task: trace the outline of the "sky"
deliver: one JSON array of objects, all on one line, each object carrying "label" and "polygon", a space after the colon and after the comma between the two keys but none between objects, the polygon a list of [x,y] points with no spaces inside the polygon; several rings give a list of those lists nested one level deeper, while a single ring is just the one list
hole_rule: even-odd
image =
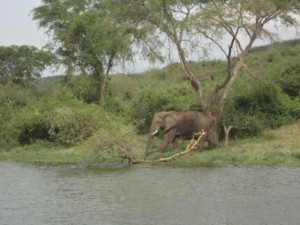
[{"label": "sky", "polygon": [[37,22],[33,20],[31,12],[33,8],[37,7],[41,4],[41,0],[0,0],[0,46],[19,45],[31,45],[40,48],[47,43],[48,39],[43,30],[38,29]]},{"label": "sky", "polygon": [[[41,48],[48,43],[48,38],[43,29],[39,29],[36,21],[32,19],[33,17],[32,10],[42,4],[42,0],[0,0],[0,46],[21,45],[28,45],[35,46]],[[143,60],[138,56],[134,64],[131,63],[127,65],[127,68],[120,67],[114,70],[115,73],[122,72],[127,73],[136,72],[140,72],[151,69],[156,66],[148,63],[147,61]],[[49,76],[59,74],[59,71],[46,70],[44,76]]]},{"label": "sky", "polygon": [[[32,19],[32,9],[41,5],[41,0],[0,0],[0,46],[21,45],[31,45],[40,48],[47,44],[48,40],[45,30],[38,28],[37,22]],[[159,64],[150,64],[146,61],[137,56],[135,64],[128,64],[126,69],[119,67],[115,72],[123,72],[127,73],[134,72],[140,72],[148,70],[159,66]],[[280,39],[285,40],[289,39],[300,38],[300,34],[293,29],[287,29],[279,26]],[[257,45],[268,44],[265,42],[259,41],[255,44]],[[300,15],[297,16],[300,22]],[[48,71],[50,76],[52,72]],[[193,60],[197,60],[197,58],[193,58]]]}]

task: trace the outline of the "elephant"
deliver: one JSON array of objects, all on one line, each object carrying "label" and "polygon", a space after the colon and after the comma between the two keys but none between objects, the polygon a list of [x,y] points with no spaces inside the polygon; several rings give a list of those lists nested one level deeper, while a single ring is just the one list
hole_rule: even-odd
[{"label": "elephant", "polygon": [[206,140],[212,148],[217,147],[218,143],[218,138],[216,130],[216,121],[214,117],[210,116],[203,112],[190,111],[186,112],[166,111],[162,111],[164,112],[159,112],[154,115],[151,125],[147,145],[145,150],[144,157],[145,158],[147,157],[148,151],[152,144],[154,136],[158,133],[159,129],[164,128],[164,139],[159,148],[159,152],[163,152],[170,143],[172,142],[174,148],[178,147],[178,138],[181,136],[189,138],[192,138],[194,134],[199,132],[203,129],[206,133],[203,139],[200,143],[201,147]]}]

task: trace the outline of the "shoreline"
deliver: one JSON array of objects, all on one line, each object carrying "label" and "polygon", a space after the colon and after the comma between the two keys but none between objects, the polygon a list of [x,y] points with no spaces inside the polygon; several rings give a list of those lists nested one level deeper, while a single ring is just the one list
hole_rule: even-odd
[{"label": "shoreline", "polygon": [[[192,167],[232,166],[264,166],[287,167],[300,167],[300,121],[293,124],[283,126],[275,130],[264,131],[260,137],[255,137],[237,140],[231,140],[228,147],[224,147],[222,142],[220,147],[214,150],[200,151],[194,150],[187,154],[175,158],[167,162],[150,162],[150,164],[156,164],[169,166]],[[31,163],[60,164],[109,164],[127,162],[123,157],[122,153],[114,154],[100,151],[96,153],[84,146],[67,148],[59,147],[45,147],[40,144],[16,148],[9,151],[0,150],[0,161],[26,162]],[[187,141],[182,141],[181,148],[174,151],[171,149],[162,154],[158,154],[153,148],[148,159],[153,161],[163,157],[168,157],[183,150]],[[131,153],[138,158],[142,158],[143,152],[142,147],[144,143],[141,139],[139,146],[135,146]],[[158,139],[156,141],[158,145],[161,140]]]}]

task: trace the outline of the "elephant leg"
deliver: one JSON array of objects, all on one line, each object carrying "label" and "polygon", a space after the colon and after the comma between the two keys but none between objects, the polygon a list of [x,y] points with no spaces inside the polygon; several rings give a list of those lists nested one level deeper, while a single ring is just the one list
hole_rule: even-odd
[{"label": "elephant leg", "polygon": [[179,139],[176,135],[172,142],[173,146],[174,149],[179,147]]},{"label": "elephant leg", "polygon": [[204,147],[206,140],[206,138],[204,138],[200,140],[198,144],[198,148],[201,152],[204,151]]},{"label": "elephant leg", "polygon": [[163,152],[170,143],[173,142],[176,136],[175,137],[176,133],[176,130],[174,129],[173,129],[169,130],[169,131],[165,133],[163,142],[162,143],[159,149],[160,152]]}]

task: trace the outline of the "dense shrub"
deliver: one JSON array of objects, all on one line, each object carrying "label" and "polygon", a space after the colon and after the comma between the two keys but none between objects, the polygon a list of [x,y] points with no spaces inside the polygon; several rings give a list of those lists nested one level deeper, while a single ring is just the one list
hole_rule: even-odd
[{"label": "dense shrub", "polygon": [[[38,142],[69,146],[85,143],[87,139],[96,145],[97,153],[104,149],[113,149],[115,144],[122,148],[123,136],[119,141],[119,137],[114,134],[121,128],[129,146],[131,139],[128,135],[135,134],[127,123],[133,124],[140,133],[148,132],[153,115],[160,111],[174,110],[178,111],[199,110],[199,103],[196,95],[175,64],[161,70],[154,70],[143,74],[111,76],[104,102],[101,106],[94,104],[99,98],[99,82],[92,77],[85,76],[69,77],[58,77],[58,82],[53,78],[46,82],[37,82],[38,94],[29,88],[25,89],[10,83],[0,86],[0,148],[9,148],[23,144],[30,144]],[[233,125],[237,128],[232,130],[231,135],[238,137],[256,135],[266,128],[274,128],[300,118],[299,75],[300,69],[298,59],[300,55],[300,44],[294,45],[278,45],[254,51],[247,59],[248,70],[243,70],[236,81],[225,105],[225,111],[222,122],[227,125]],[[215,79],[203,83],[203,90],[205,94],[210,93],[221,81],[226,70],[226,63],[219,61],[197,63],[192,62],[193,70],[197,76],[209,77],[211,76]],[[114,135],[112,139],[104,141],[96,135],[107,139]],[[252,71],[251,76],[247,75]],[[127,130],[131,130],[127,135]]]},{"label": "dense shrub", "polygon": [[288,68],[282,72],[281,77],[278,82],[283,91],[291,97],[294,98],[300,96],[300,65],[298,64],[299,65],[294,65]]},{"label": "dense shrub", "polygon": [[79,76],[75,76],[67,77],[64,79],[63,86],[66,88],[70,88],[68,89],[72,92],[73,96],[80,100],[82,100],[87,103],[95,103],[99,101],[99,82],[96,77],[92,76],[81,75]]},{"label": "dense shrub", "polygon": [[31,90],[15,84],[11,82],[4,85],[0,85],[0,128],[1,126],[0,133],[0,145],[1,147],[13,145],[17,145],[18,143],[17,138],[11,138],[11,135],[15,137],[19,131],[19,127],[14,125],[19,119],[17,115],[23,114],[23,108],[31,104],[35,104],[37,100],[35,96]]},{"label": "dense shrub", "polygon": [[90,105],[85,105],[80,102],[74,107],[68,107],[64,106],[57,108],[52,112],[48,118],[48,132],[51,140],[58,143],[66,145],[74,145],[78,144],[82,141],[91,136],[99,127],[100,123],[99,119],[101,115],[101,113],[98,106]]},{"label": "dense shrub", "polygon": [[300,104],[296,103],[285,94],[281,90],[276,84],[268,83],[262,83],[255,86],[249,91],[237,94],[229,103],[226,107],[226,113],[224,116],[224,123],[236,126],[236,130],[232,132],[233,135],[248,136],[259,134],[260,131],[265,128],[276,128],[282,125],[298,119],[300,118]]},{"label": "dense shrub", "polygon": [[29,89],[26,89],[22,87],[11,82],[6,83],[8,84],[2,85],[0,83],[0,108],[9,110],[14,111],[15,111],[27,105],[31,102],[35,101],[36,99],[33,92]]},{"label": "dense shrub", "polygon": [[105,122],[111,115],[104,111],[99,105],[91,104],[87,104],[79,100],[65,97],[62,102],[59,96],[61,95],[57,94],[52,96],[43,98],[36,104],[30,104],[19,111],[9,120],[3,123],[3,128],[0,132],[0,141],[3,146],[12,147],[21,144],[30,144],[40,139],[51,142],[55,144],[68,145],[76,145],[94,134]]}]

